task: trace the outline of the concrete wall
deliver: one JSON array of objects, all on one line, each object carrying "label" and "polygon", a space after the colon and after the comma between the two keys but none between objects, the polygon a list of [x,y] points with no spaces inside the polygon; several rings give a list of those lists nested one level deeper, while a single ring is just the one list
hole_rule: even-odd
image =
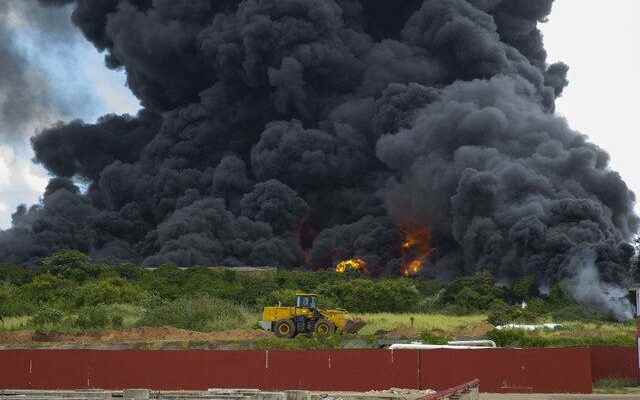
[{"label": "concrete wall", "polygon": [[590,349],[489,349],[485,350],[395,350],[289,351],[111,351],[89,350],[0,350],[0,388],[23,389],[67,389],[100,388],[106,389],[147,388],[158,390],[204,390],[211,387],[230,388],[258,388],[268,390],[294,389],[363,391],[396,387],[418,389],[430,388],[442,390],[480,377],[482,392],[562,392],[587,393],[591,391],[592,363],[596,361],[596,371],[612,370],[621,365],[614,356],[603,356],[607,350],[599,350],[594,358]]}]

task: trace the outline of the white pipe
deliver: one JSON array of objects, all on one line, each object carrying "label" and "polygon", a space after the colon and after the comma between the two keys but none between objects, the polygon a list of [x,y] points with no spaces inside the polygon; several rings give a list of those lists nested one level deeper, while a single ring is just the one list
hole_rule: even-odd
[{"label": "white pipe", "polygon": [[416,350],[439,349],[488,349],[493,347],[470,346],[448,345],[436,345],[428,344],[411,343],[407,344],[393,344],[388,348],[391,350],[407,350],[412,349]]},{"label": "white pipe", "polygon": [[465,341],[450,341],[449,340],[448,345],[455,346],[466,346],[487,347],[493,347],[493,348],[497,347],[497,346],[495,342],[491,340],[467,340]]}]

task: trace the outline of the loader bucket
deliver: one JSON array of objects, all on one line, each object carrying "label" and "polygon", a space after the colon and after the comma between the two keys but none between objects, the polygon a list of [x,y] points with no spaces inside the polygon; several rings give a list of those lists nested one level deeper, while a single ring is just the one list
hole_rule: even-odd
[{"label": "loader bucket", "polygon": [[366,325],[366,322],[360,319],[351,319],[353,320],[348,320],[343,330],[344,333],[350,334],[354,334],[358,332],[362,327]]}]

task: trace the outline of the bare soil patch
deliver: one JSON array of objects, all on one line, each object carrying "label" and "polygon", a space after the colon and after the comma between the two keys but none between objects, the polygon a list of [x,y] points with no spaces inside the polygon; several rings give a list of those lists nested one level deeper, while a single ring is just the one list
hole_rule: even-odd
[{"label": "bare soil patch", "polygon": [[58,333],[50,332],[44,333],[27,330],[0,332],[0,344],[8,347],[25,346],[36,346],[41,344],[56,345],[97,345],[131,343],[194,342],[235,342],[252,341],[271,336],[269,332],[257,330],[235,330],[212,332],[199,332],[180,329],[172,327],[142,327],[124,330],[110,330],[74,333]]}]

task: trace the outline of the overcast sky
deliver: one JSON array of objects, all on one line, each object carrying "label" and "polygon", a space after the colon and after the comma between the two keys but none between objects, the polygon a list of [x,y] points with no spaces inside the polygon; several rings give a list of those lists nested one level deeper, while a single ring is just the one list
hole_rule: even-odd
[{"label": "overcast sky", "polygon": [[[0,215],[0,229],[9,227],[11,215],[19,204],[31,205],[38,202],[48,181],[46,170],[31,161],[33,155],[29,139],[35,132],[59,120],[66,121],[77,118],[92,122],[105,113],[135,113],[139,107],[138,102],[125,85],[125,77],[123,71],[110,71],[104,65],[104,55],[98,53],[95,49],[69,21],[71,8],[34,8],[35,0],[0,0],[0,19],[1,28],[8,33],[12,45],[0,48],[0,57],[6,56],[1,51],[8,49],[14,53],[7,54],[7,58],[18,58],[24,61],[23,68],[34,86],[44,88],[38,97],[52,97],[57,101],[39,100],[47,105],[32,122],[19,127],[20,132],[7,132],[13,130],[0,120]],[[3,100],[0,86],[0,105]],[[23,90],[28,95],[30,87]],[[63,102],[66,107],[58,107]]]},{"label": "overcast sky", "polygon": [[640,106],[638,99],[640,92],[640,26],[637,21],[640,16],[640,0],[609,0],[605,2],[592,0],[556,0],[548,23],[542,25],[549,62],[563,61],[570,66],[569,79],[570,83],[563,96],[557,103],[557,113],[566,117],[573,128],[590,137],[591,141],[608,151],[611,156],[613,170],[618,170],[630,188],[639,195],[640,191],[640,134],[639,130]]},{"label": "overcast sky", "polygon": [[[565,116],[573,128],[589,136],[592,140],[610,153],[613,168],[619,171],[627,183],[635,192],[640,193],[640,173],[636,172],[640,156],[640,144],[637,119],[640,115],[636,98],[640,90],[640,77],[637,72],[640,65],[640,27],[633,22],[640,17],[640,0],[609,0],[605,3],[593,0],[556,0],[549,22],[542,26],[550,62],[563,61],[570,65],[569,86],[558,103],[558,113]],[[39,39],[29,21],[14,17],[16,40],[22,45],[25,56],[42,69],[51,81],[65,84],[52,85],[70,96],[91,95],[96,106],[75,117],[91,121],[106,113],[134,113],[139,105],[124,84],[124,73],[106,70],[101,56],[85,40],[78,40],[61,49],[52,49],[48,43]],[[36,203],[47,182],[46,174],[41,168],[32,164],[28,138],[39,127],[33,126],[23,133],[24,139],[21,144],[0,147],[0,228],[9,227],[11,213],[19,203]],[[75,75],[69,80],[68,71],[76,71]],[[81,87],[73,83],[84,82]]]}]

